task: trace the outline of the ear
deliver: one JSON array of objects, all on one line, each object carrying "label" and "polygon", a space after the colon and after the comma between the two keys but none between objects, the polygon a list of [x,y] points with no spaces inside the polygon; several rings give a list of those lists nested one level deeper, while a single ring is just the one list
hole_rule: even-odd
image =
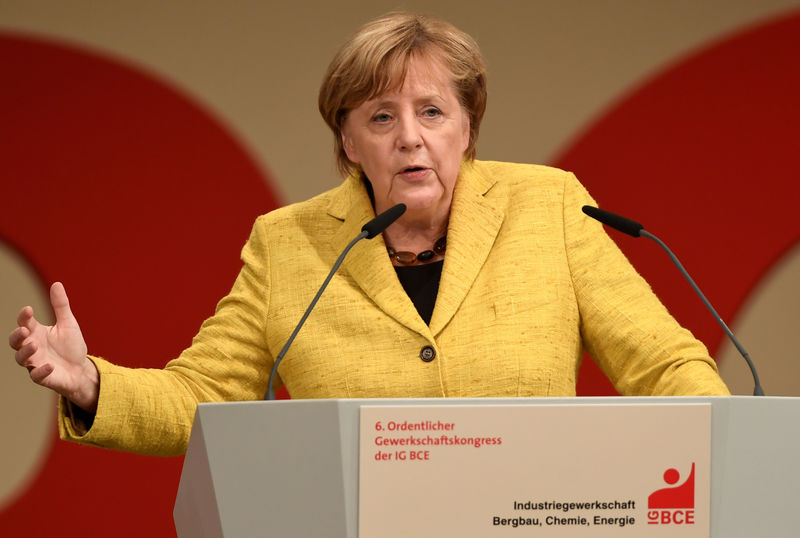
[{"label": "ear", "polygon": [[464,110],[462,106],[462,146],[461,150],[462,156],[466,150],[469,146],[470,140],[470,119],[469,115],[466,110]]},{"label": "ear", "polygon": [[347,157],[352,163],[357,164],[360,162],[353,138],[347,135],[348,130],[343,126],[341,130],[341,135],[342,145],[344,150]]}]

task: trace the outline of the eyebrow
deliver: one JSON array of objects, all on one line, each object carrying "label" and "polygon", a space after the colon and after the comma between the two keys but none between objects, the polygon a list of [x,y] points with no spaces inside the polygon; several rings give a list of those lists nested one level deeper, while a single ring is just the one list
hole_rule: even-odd
[{"label": "eyebrow", "polygon": [[[415,99],[414,98],[414,102],[426,102],[435,100],[442,101],[446,100],[438,93],[431,93],[433,94],[428,94]],[[374,106],[377,108],[389,107],[394,105],[395,101],[387,99],[384,99],[376,102]]]}]

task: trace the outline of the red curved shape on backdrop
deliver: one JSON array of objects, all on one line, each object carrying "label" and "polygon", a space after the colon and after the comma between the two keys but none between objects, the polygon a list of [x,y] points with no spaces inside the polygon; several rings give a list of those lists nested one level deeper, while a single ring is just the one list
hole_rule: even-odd
[{"label": "red curved shape on backdrop", "polygon": [[[800,13],[796,12],[773,21],[748,29],[689,56],[635,89],[578,138],[554,164],[575,172],[602,207],[638,221],[671,247],[724,320],[731,323],[749,292],[781,256],[800,240],[797,209],[800,192],[796,162],[800,140],[800,71],[796,66],[800,51]],[[715,352],[725,335],[662,251],[653,243],[610,232],[677,319]],[[615,394],[592,361],[586,360],[578,386],[580,394]]]},{"label": "red curved shape on backdrop", "polygon": [[[238,143],[211,115],[174,89],[139,70],[71,46],[18,35],[0,34],[0,63],[2,67],[0,141],[0,198],[4,203],[0,218],[0,238],[17,248],[47,283],[63,280],[91,351],[129,366],[160,367],[187,346],[204,318],[212,313],[217,300],[227,293],[240,267],[239,255],[255,217],[280,205],[265,176]],[[182,459],[144,457],[53,441],[48,459],[31,485],[0,513],[0,527],[6,534],[50,536],[79,532],[83,536],[173,536],[172,510]]]}]

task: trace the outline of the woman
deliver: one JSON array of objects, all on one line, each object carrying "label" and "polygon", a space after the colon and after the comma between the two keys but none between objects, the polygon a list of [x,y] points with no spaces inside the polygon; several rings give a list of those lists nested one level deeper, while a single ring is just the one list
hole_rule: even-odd
[{"label": "woman", "polygon": [[379,238],[355,245],[279,368],[280,378],[294,398],[393,397],[572,396],[583,347],[587,349],[622,394],[728,394],[705,347],[675,322],[598,224],[583,216],[581,206],[594,203],[572,174],[548,167],[475,161],[475,147],[486,100],[485,70],[475,41],[443,21],[406,14],[392,14],[367,24],[340,50],[326,73],[320,93],[320,111],[333,131],[340,168],[348,175],[341,186],[307,201],[260,216],[242,253],[243,267],[230,292],[185,351],[162,370],[131,370],[88,355],[62,285],[56,283],[50,291],[57,321],[54,328],[38,324],[30,307],[23,308],[10,339],[18,363],[29,369],[32,380],[61,394],[60,432],[64,439],[151,454],[177,454],[185,450],[197,402],[258,399],[265,393],[268,374],[276,356],[339,253],[368,219],[401,201],[409,210]]}]

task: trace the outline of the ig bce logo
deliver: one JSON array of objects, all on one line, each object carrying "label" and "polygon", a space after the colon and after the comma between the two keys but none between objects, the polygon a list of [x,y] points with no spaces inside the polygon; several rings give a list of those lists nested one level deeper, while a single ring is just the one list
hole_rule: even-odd
[{"label": "ig bce logo", "polygon": [[[648,524],[665,525],[694,525],[695,489],[695,465],[693,461],[688,478],[680,485],[656,490],[648,498]],[[663,478],[666,483],[672,485],[676,484],[680,478],[679,472],[673,467],[664,472]]]}]

